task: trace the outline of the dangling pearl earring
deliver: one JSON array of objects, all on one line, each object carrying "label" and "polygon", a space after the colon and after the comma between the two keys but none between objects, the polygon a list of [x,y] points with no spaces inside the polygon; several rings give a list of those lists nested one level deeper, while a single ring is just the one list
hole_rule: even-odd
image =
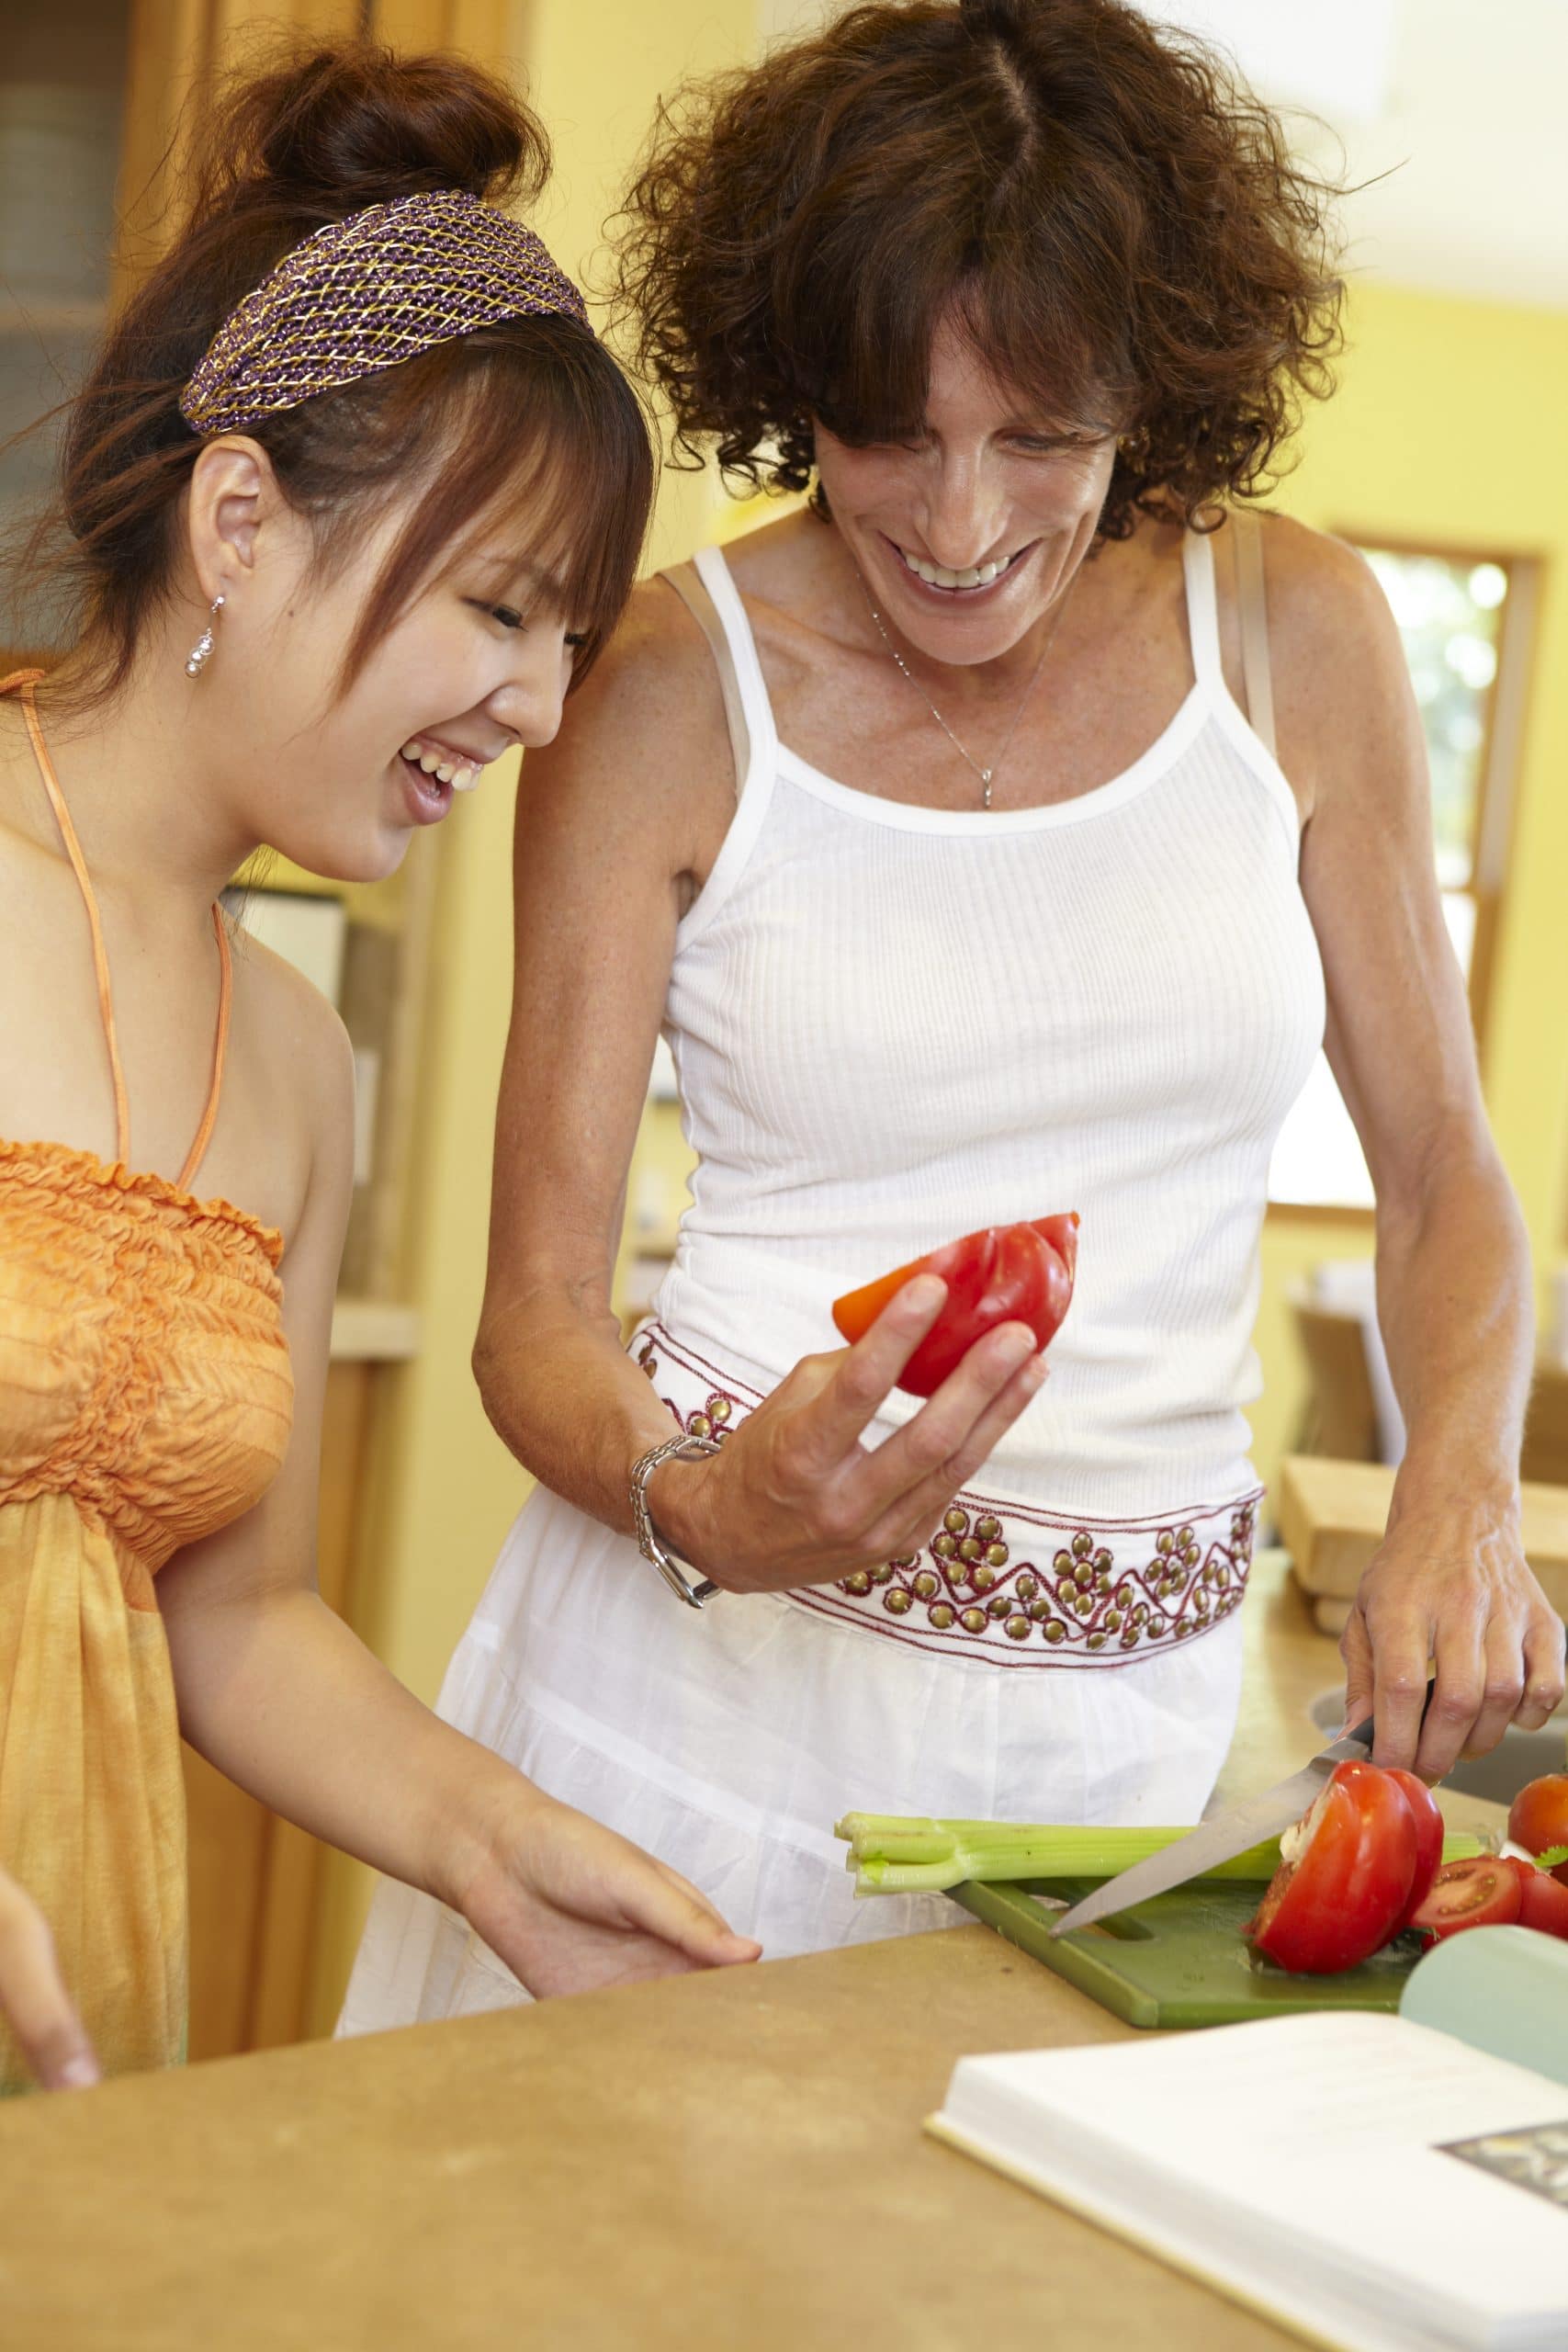
[{"label": "dangling pearl earring", "polygon": [[215,644],[213,624],[225,604],[225,597],[220,594],[211,602],[209,620],[200,638],[193,648],[185,665],[186,676],[194,679],[199,674],[212,653]]}]

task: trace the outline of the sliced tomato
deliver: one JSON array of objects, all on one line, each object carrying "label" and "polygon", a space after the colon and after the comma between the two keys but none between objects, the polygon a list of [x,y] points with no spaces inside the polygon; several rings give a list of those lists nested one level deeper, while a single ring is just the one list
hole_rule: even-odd
[{"label": "sliced tomato", "polygon": [[1431,1789],[1417,1775],[1402,1768],[1384,1768],[1389,1777],[1399,1784],[1410,1807],[1416,1832],[1416,1868],[1403,1914],[1396,1924],[1395,1933],[1407,1927],[1428,1892],[1442,1860],[1445,1829],[1443,1816]]},{"label": "sliced tomato", "polygon": [[1395,1775],[1363,1761],[1338,1764],[1320,1799],[1281,1845],[1286,1855],[1248,1931],[1256,1946],[1289,1971],[1328,1974],[1356,1965],[1390,1939],[1403,1917],[1416,1869],[1419,1838],[1412,1805]]},{"label": "sliced tomato", "polygon": [[1017,1320],[1029,1324],[1041,1349],[1054,1337],[1070,1304],[1076,1270],[1078,1217],[1070,1213],[972,1233],[837,1299],[831,1312],[840,1335],[852,1343],[859,1340],[903,1286],[921,1272],[937,1272],[947,1283],[947,1298],[934,1326],[910,1357],[897,1385],[919,1398],[931,1396],[980,1338],[1001,1323]]},{"label": "sliced tomato", "polygon": [[1444,1864],[1438,1871],[1427,1895],[1410,1924],[1438,1939],[1479,1926],[1515,1923],[1520,1918],[1523,1897],[1522,1872],[1508,1860],[1496,1856],[1479,1856]]}]

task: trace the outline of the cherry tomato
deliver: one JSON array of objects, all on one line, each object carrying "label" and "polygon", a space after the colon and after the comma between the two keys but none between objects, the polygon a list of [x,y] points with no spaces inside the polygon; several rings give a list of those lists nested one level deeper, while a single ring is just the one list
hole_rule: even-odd
[{"label": "cherry tomato", "polygon": [[1438,1939],[1479,1926],[1517,1923],[1520,1917],[1523,1895],[1520,1872],[1501,1857],[1479,1856],[1445,1864],[1440,1868],[1427,1898],[1416,1912],[1411,1924]]},{"label": "cherry tomato", "polygon": [[1504,1858],[1518,1881],[1521,1897],[1518,1923],[1568,1940],[1568,1885],[1560,1884],[1555,1875],[1517,1856]]},{"label": "cherry tomato", "polygon": [[1443,1817],[1431,1789],[1416,1774],[1402,1768],[1385,1768],[1389,1777],[1398,1782],[1410,1807],[1416,1832],[1416,1864],[1403,1914],[1396,1924],[1395,1933],[1407,1927],[1427,1893],[1441,1863],[1445,1832]]},{"label": "cherry tomato", "polygon": [[918,1273],[930,1271],[942,1276],[948,1285],[948,1297],[935,1324],[911,1357],[897,1385],[908,1394],[929,1398],[980,1338],[1001,1323],[1021,1319],[1032,1328],[1038,1346],[1043,1349],[1058,1329],[1070,1303],[1076,1269],[1077,1216],[1071,1213],[972,1233],[839,1298],[832,1306],[833,1320],[841,1336],[852,1343],[860,1339],[896,1294]]},{"label": "cherry tomato", "polygon": [[[1538,1856],[1568,1846],[1568,1772],[1544,1775],[1528,1784],[1516,1797],[1508,1814],[1509,1839]],[[1568,1862],[1556,1864],[1552,1874],[1568,1886]]]},{"label": "cherry tomato", "polygon": [[1315,1973],[1337,1973],[1366,1959],[1390,1939],[1403,1917],[1416,1869],[1419,1837],[1413,1807],[1394,1773],[1360,1761],[1339,1763],[1319,1800],[1283,1842],[1287,1852],[1247,1932],[1258,1948],[1290,1971]]}]

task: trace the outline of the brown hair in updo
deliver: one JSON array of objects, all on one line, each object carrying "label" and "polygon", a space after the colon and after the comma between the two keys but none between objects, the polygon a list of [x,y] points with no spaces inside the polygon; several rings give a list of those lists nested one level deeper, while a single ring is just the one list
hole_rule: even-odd
[{"label": "brown hair in updo", "polygon": [[636,325],[645,368],[665,392],[686,458],[715,438],[722,466],[749,485],[798,492],[812,480],[814,420],[855,445],[908,436],[922,417],[934,329],[953,302],[990,368],[1067,425],[1123,435],[1100,530],[1125,537],[1140,510],[1205,521],[1216,500],[1263,487],[1304,395],[1329,390],[1342,290],[1331,266],[1326,187],[1292,162],[1280,124],[1204,47],[1115,0],[872,0],[745,70],[693,89],[662,113],[621,224],[618,288]]},{"label": "brown hair in updo", "polygon": [[[370,42],[351,42],[316,50],[237,81],[209,119],[191,170],[181,232],[117,321],[67,418],[59,503],[34,548],[51,585],[63,582],[82,656],[62,685],[91,699],[115,690],[129,674],[140,632],[174,582],[180,499],[202,444],[178,413],[179,394],[220,323],[287,253],[319,227],[375,202],[453,188],[495,202],[536,198],[549,173],[549,149],[541,125],[503,83],[457,56],[399,57]],[[247,428],[270,457],[286,496],[310,519],[321,575],[341,566],[398,497],[413,501],[362,611],[344,662],[344,684],[470,526],[504,502],[515,513],[520,551],[552,566],[571,623],[588,634],[575,668],[581,677],[615,623],[636,575],[651,500],[653,459],[639,400],[602,344],[573,318],[531,315],[439,345],[382,372],[321,394]]]}]

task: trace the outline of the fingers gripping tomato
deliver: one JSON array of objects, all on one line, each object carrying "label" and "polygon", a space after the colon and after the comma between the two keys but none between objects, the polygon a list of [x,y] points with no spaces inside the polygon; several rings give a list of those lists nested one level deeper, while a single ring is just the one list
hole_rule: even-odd
[{"label": "fingers gripping tomato", "polygon": [[1029,1324],[1042,1350],[1055,1335],[1070,1304],[1076,1266],[1078,1217],[1071,1213],[972,1233],[839,1298],[831,1307],[835,1327],[851,1344],[860,1339],[900,1289],[919,1272],[933,1272],[946,1282],[948,1295],[937,1321],[910,1358],[897,1385],[913,1396],[931,1397],[976,1341],[998,1325],[1018,1319]]},{"label": "fingers gripping tomato", "polygon": [[1416,1871],[1420,1840],[1411,1803],[1394,1774],[1365,1762],[1341,1762],[1312,1810],[1280,1842],[1283,1860],[1248,1930],[1257,1948],[1291,1971],[1329,1974],[1358,1964],[1389,1939],[1403,1919]]}]

